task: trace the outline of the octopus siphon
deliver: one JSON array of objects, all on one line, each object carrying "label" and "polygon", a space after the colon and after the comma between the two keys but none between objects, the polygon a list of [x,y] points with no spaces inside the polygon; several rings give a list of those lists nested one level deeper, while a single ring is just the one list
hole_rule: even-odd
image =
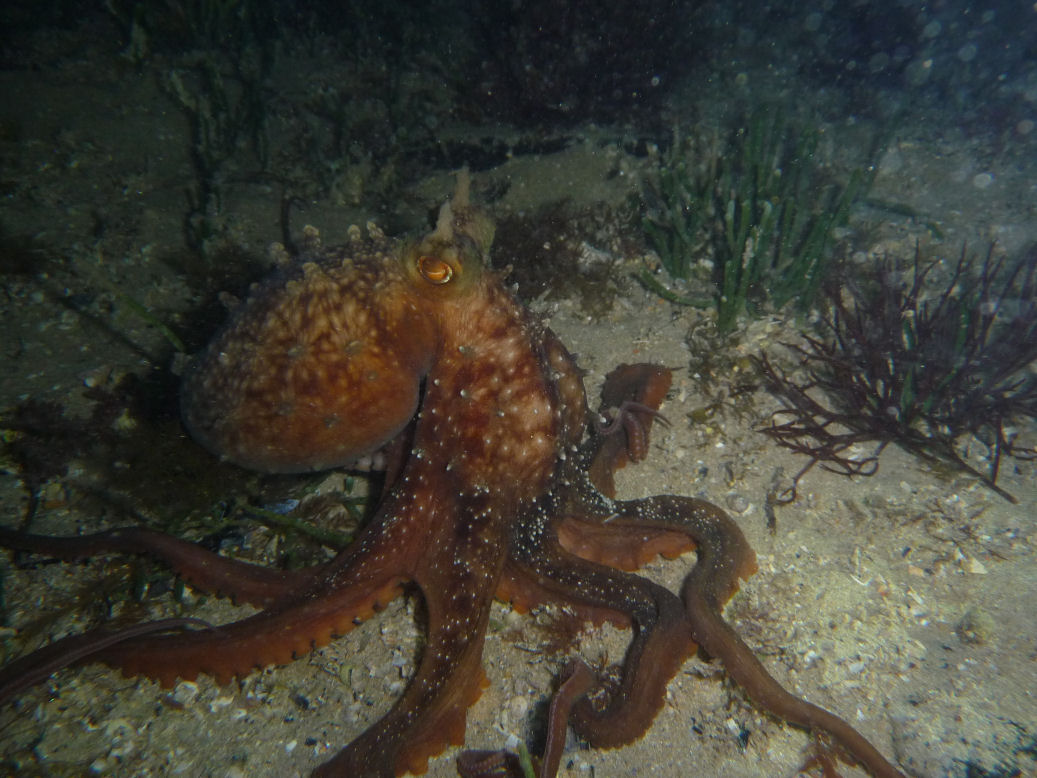
[{"label": "octopus siphon", "polygon": [[[724,605],[757,566],[740,528],[721,510],[704,500],[668,495],[623,501],[613,498],[612,470],[644,456],[650,428],[671,381],[668,369],[646,364],[622,366],[605,381],[606,419],[588,410],[581,370],[554,334],[517,300],[487,263],[495,226],[487,215],[469,202],[468,176],[462,172],[453,199],[441,208],[435,229],[421,239],[401,242],[353,228],[345,246],[325,249],[312,229],[301,256],[253,291],[183,376],[182,417],[191,436],[215,454],[249,469],[287,473],[343,467],[376,453],[385,453],[387,479],[377,507],[352,544],[330,561],[302,570],[275,570],[218,555],[188,541],[138,526],[61,539],[0,528],[0,545],[69,560],[114,552],[149,555],[163,561],[193,587],[255,606],[254,615],[217,627],[177,618],[119,630],[102,628],[53,642],[0,670],[0,700],[11,697],[67,665],[96,661],[168,686],[205,672],[224,684],[264,667],[288,663],[345,634],[406,590],[424,601],[426,639],[414,676],[387,714],[312,773],[316,776],[386,777],[425,773],[429,758],[465,741],[466,712],[488,682],[480,660],[494,598],[522,612],[544,604],[560,604],[585,621],[630,627],[632,637],[621,667],[594,670],[577,659],[567,665],[548,715],[546,744],[538,775],[556,774],[567,727],[595,748],[617,748],[643,737],[664,703],[667,685],[698,647],[719,661],[759,708],[811,732],[825,748],[813,761],[832,775],[836,758],[860,766],[875,776],[900,776],[896,768],[844,720],[783,690],[721,616]],[[679,595],[632,572],[658,556],[675,558],[691,550],[696,561]],[[464,752],[457,761],[464,776],[508,775],[516,760],[503,752]]]}]

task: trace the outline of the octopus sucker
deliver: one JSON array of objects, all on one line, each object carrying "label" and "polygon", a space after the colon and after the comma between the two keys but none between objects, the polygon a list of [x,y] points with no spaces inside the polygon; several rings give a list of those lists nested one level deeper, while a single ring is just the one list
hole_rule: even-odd
[{"label": "octopus sucker", "polygon": [[[38,682],[64,665],[93,661],[167,685],[205,673],[224,684],[265,666],[290,662],[347,633],[405,591],[423,599],[425,641],[414,675],[388,711],[312,775],[385,778],[426,771],[429,759],[464,740],[468,710],[488,683],[481,660],[493,599],[509,601],[518,613],[553,603],[594,624],[610,623],[631,629],[629,649],[619,666],[595,672],[576,658],[567,664],[550,710],[541,778],[557,773],[567,725],[593,746],[614,749],[648,735],[671,681],[698,645],[723,664],[758,706],[833,744],[825,764],[841,758],[884,778],[902,774],[845,721],[783,690],[721,615],[725,605],[757,563],[736,522],[704,500],[668,495],[619,502],[614,497],[613,471],[648,456],[651,430],[670,386],[671,372],[660,365],[626,365],[607,375],[599,413],[589,411],[577,362],[554,334],[519,302],[487,264],[495,226],[486,213],[469,202],[469,177],[463,173],[431,232],[417,239],[394,241],[370,226],[366,237],[352,227],[348,246],[325,248],[315,228],[304,230],[304,255],[291,261],[283,247],[275,250],[279,271],[232,310],[228,321],[185,371],[181,396],[184,426],[213,455],[262,472],[306,472],[385,459],[385,484],[371,516],[351,545],[323,564],[299,571],[278,571],[222,557],[194,544],[143,528],[122,528],[74,538],[55,538],[0,529],[0,546],[71,560],[112,552],[155,556],[200,590],[223,594],[259,609],[251,615],[216,627],[175,620],[115,630],[102,627],[52,644],[0,670],[0,701],[25,690],[19,676]],[[634,572],[653,559],[686,557],[691,570],[677,593]],[[517,761],[509,755],[465,752],[457,761],[461,776],[505,775]]]}]

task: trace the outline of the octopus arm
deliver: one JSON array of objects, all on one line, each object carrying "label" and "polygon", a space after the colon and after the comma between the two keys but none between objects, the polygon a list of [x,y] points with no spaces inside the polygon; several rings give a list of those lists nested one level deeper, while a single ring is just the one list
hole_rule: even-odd
[{"label": "octopus arm", "polygon": [[77,662],[89,660],[108,647],[145,634],[182,630],[192,627],[211,629],[211,625],[198,619],[188,618],[171,618],[136,625],[121,629],[100,628],[60,639],[49,644],[0,668],[0,704],[40,683],[54,673]]},{"label": "octopus arm", "polygon": [[[612,502],[613,511],[603,518],[591,514],[569,520],[566,529],[578,529],[574,543],[578,544],[581,554],[619,555],[622,542],[634,546],[641,544],[666,556],[675,556],[694,547],[700,558],[683,587],[686,593],[691,582],[705,593],[717,611],[738,591],[740,581],[748,579],[757,569],[755,555],[739,526],[721,509],[706,501],[688,497],[662,495],[643,499]],[[570,530],[566,537],[576,534]]]},{"label": "octopus arm", "polygon": [[503,544],[496,535],[499,527],[492,510],[485,505],[467,504],[438,515],[444,524],[435,528],[411,574],[424,600],[427,622],[427,641],[413,679],[389,712],[336,756],[313,772],[315,776],[367,776],[381,778],[426,772],[428,759],[451,745],[464,744],[467,710],[478,698],[488,683],[480,661],[496,584],[503,564]]},{"label": "octopus arm", "polygon": [[694,640],[710,655],[721,660],[731,678],[741,686],[756,703],[776,716],[826,738],[846,760],[860,765],[879,778],[902,778],[902,774],[886,760],[872,744],[840,717],[788,692],[770,674],[745,643],[720,615],[723,606],[738,588],[738,582],[755,572],[755,558],[739,528],[722,510],[708,503],[690,498],[663,496],[617,504],[617,516],[606,525],[610,530],[619,534],[640,532],[644,526],[679,528],[690,536],[696,545],[698,560],[683,584],[682,596]]},{"label": "octopus arm", "polygon": [[626,571],[637,570],[658,556],[672,560],[695,548],[694,542],[687,533],[669,528],[643,526],[631,527],[627,524],[617,525],[580,516],[571,515],[563,517],[557,528],[559,541],[564,548],[584,559]]},{"label": "octopus arm", "polygon": [[[548,712],[544,754],[535,775],[541,778],[554,778],[557,774],[565,747],[568,724],[574,705],[593,688],[596,682],[596,677],[590,667],[581,659],[575,658],[568,662],[558,679],[558,688],[551,701]],[[459,754],[456,761],[458,773],[462,778],[498,778],[527,775],[518,756],[507,751],[467,750]]]},{"label": "octopus arm", "polygon": [[[604,494],[610,497],[615,495],[614,472],[630,462],[640,462],[647,456],[650,432],[659,408],[672,383],[672,373],[669,369],[649,363],[621,364],[607,375],[601,392],[602,400],[598,415],[590,426],[598,432],[588,440],[583,454],[590,480]],[[602,419],[608,420],[607,424],[601,424]]]},{"label": "octopus arm", "polygon": [[607,622],[621,628],[630,628],[632,624],[630,615],[619,607],[593,602],[569,592],[549,578],[542,575],[534,568],[514,560],[508,559],[496,591],[496,599],[510,605],[516,612],[524,614],[537,607],[548,605],[557,605],[568,609],[576,619],[598,626]]},{"label": "octopus arm", "polygon": [[233,677],[242,678],[254,670],[271,665],[283,665],[349,632],[354,626],[382,608],[402,591],[402,577],[386,574],[378,577],[327,591],[319,584],[278,605],[238,621],[208,630],[172,635],[149,636],[123,641],[91,657],[121,670],[125,676],[144,675],[157,680],[165,687],[171,687],[178,679],[193,680],[200,673],[211,675],[221,684],[229,683]]},{"label": "octopus arm", "polygon": [[573,608],[579,614],[622,614],[636,630],[623,664],[618,686],[603,688],[573,705],[572,722],[576,732],[595,747],[610,748],[628,744],[644,735],[664,703],[666,686],[695,649],[681,602],[673,593],[647,579],[584,560],[566,551],[549,535],[532,551],[527,547],[519,560],[509,564],[507,571],[514,586],[531,599],[533,594],[540,600],[558,602]]},{"label": "octopus arm", "polygon": [[78,537],[59,537],[19,533],[0,526],[0,546],[74,561],[106,553],[127,553],[151,556],[162,561],[194,588],[217,595],[229,597],[237,603],[246,603],[261,607],[266,607],[302,586],[311,578],[313,572],[276,570],[220,556],[197,545],[157,531],[136,527],[120,528]]}]

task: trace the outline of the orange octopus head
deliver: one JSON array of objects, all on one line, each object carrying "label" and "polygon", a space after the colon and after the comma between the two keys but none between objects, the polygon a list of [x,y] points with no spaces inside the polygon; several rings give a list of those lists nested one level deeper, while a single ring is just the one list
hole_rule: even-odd
[{"label": "orange octopus head", "polygon": [[402,245],[379,237],[311,255],[256,290],[188,369],[182,385],[182,412],[187,428],[200,443],[224,458],[250,468],[273,472],[299,472],[345,465],[382,447],[405,427],[417,409],[422,380],[436,358],[442,305],[476,293],[494,228],[490,220],[468,204],[467,176],[462,174],[453,200],[442,207],[436,229],[416,244]]}]

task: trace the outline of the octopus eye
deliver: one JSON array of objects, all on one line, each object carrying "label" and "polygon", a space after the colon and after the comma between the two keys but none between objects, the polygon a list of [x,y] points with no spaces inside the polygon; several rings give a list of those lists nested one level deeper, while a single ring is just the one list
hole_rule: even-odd
[{"label": "octopus eye", "polygon": [[448,283],[452,278],[454,271],[450,264],[443,260],[432,256],[423,255],[418,260],[418,269],[422,276],[428,281],[433,284],[440,285]]}]

